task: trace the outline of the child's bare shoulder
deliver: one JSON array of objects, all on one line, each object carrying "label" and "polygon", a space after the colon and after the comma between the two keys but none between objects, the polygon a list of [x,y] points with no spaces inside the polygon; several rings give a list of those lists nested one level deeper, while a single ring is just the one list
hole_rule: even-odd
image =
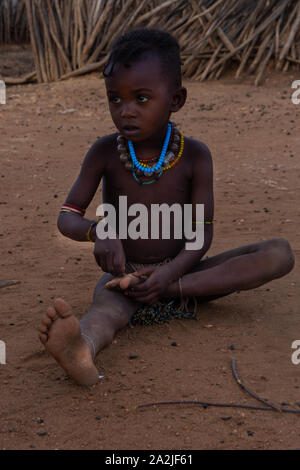
[{"label": "child's bare shoulder", "polygon": [[191,162],[193,169],[198,168],[202,170],[205,168],[207,172],[208,171],[212,171],[212,156],[210,151],[207,145],[201,141],[189,137],[185,137],[185,147],[189,161]]},{"label": "child's bare shoulder", "polygon": [[87,162],[91,164],[95,164],[100,163],[101,160],[103,162],[108,159],[112,152],[116,147],[116,138],[118,134],[114,133],[115,134],[106,135],[98,138],[92,145],[88,151],[86,157]]},{"label": "child's bare shoulder", "polygon": [[80,178],[86,177],[86,178],[91,180],[95,179],[97,180],[103,176],[106,172],[109,166],[110,161],[112,153],[116,150],[116,139],[117,133],[113,133],[115,134],[106,135],[97,139],[90,147],[86,154],[81,167]]},{"label": "child's bare shoulder", "polygon": [[198,159],[200,158],[205,159],[211,159],[211,154],[209,149],[207,145],[203,142],[190,137],[185,137],[185,146],[187,147],[188,151],[192,152],[194,157]]}]

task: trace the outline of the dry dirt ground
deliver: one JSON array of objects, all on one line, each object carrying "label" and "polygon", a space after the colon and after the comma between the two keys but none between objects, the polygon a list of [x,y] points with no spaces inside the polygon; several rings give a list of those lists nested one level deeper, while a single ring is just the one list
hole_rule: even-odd
[{"label": "dry dirt ground", "polygon": [[[252,291],[244,291],[200,307],[197,320],[174,321],[168,324],[123,329],[111,345],[98,356],[97,365],[104,378],[96,387],[82,388],[74,384],[44,350],[38,339],[37,327],[46,308],[58,296],[69,301],[79,319],[85,313],[91,301],[94,287],[101,273],[93,258],[92,245],[70,241],[59,234],[56,225],[58,212],[78,172],[85,153],[96,138],[114,130],[107,107],[103,80],[96,75],[59,83],[10,87],[7,91],[7,105],[0,105],[1,259],[0,280],[9,279],[20,280],[19,284],[1,289],[0,339],[6,343],[6,364],[0,364],[1,407],[0,449],[300,449],[300,415],[242,409],[175,405],[138,409],[137,405],[156,401],[189,400],[260,405],[239,387],[232,375],[230,359],[235,358],[240,376],[249,388],[273,403],[300,410],[300,366],[292,363],[292,342],[300,338],[299,313],[299,269],[297,262],[299,251],[299,125],[300,107],[291,103],[291,82],[300,77],[295,73],[270,74],[262,87],[254,88],[251,79],[238,82],[228,78],[206,83],[185,82],[189,95],[186,107],[175,118],[185,134],[203,140],[213,152],[215,173],[215,236],[209,255],[244,244],[279,236],[289,240],[296,256],[296,266],[288,276]],[[101,197],[100,188],[86,215],[93,218]]]}]

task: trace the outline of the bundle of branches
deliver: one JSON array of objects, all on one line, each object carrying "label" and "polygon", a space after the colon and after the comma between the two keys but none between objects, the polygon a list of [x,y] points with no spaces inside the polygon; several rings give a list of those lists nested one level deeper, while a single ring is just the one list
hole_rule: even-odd
[{"label": "bundle of branches", "polygon": [[25,4],[24,0],[0,0],[0,43],[20,43],[29,42],[29,33],[26,12]]},{"label": "bundle of branches", "polygon": [[133,28],[152,25],[160,23],[162,12],[166,13],[169,7],[177,8],[179,3],[186,3],[178,0],[170,0],[163,2],[156,0],[25,0],[26,4],[32,44],[36,67],[37,78],[39,82],[55,80],[59,78],[66,78],[101,69],[106,62],[111,44],[115,37],[121,33]]},{"label": "bundle of branches", "polygon": [[255,85],[260,84],[266,67],[270,64],[280,70],[287,70],[289,66],[300,67],[300,0],[120,0],[25,0],[35,63],[37,81],[44,82],[67,78],[103,68],[107,60],[110,47],[116,36],[128,30],[139,27],[157,27],[171,32],[179,41],[182,53],[183,71],[185,77],[200,80],[220,77],[226,69],[235,65],[237,78],[243,73],[247,75],[255,73]]},{"label": "bundle of branches", "polygon": [[278,70],[288,70],[290,63],[296,64],[297,69],[300,63],[300,0],[234,0],[213,0],[199,3],[195,0],[189,0],[195,14],[189,17],[185,24],[176,30],[183,53],[184,62],[183,71],[186,76],[201,81],[209,78],[220,77],[227,66],[237,65],[236,77],[240,76],[243,71],[248,75],[256,73],[255,83],[257,86],[261,83],[266,67],[270,64]]}]

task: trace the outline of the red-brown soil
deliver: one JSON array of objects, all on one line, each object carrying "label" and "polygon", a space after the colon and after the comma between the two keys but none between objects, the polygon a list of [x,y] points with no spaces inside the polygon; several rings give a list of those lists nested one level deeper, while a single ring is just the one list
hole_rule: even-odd
[{"label": "red-brown soil", "polygon": [[[7,89],[7,105],[0,105],[1,211],[1,279],[17,279],[22,283],[1,289],[0,339],[6,343],[6,364],[0,365],[1,406],[0,449],[294,449],[300,447],[300,415],[229,408],[202,408],[198,406],[169,406],[136,410],[137,405],[149,402],[171,400],[196,400],[248,404],[259,404],[239,387],[232,376],[231,359],[236,358],[239,373],[246,385],[261,396],[278,405],[284,402],[300,411],[300,366],[292,363],[292,342],[300,337],[299,314],[299,269],[297,263],[299,251],[299,125],[300,107],[291,103],[291,83],[300,76],[289,74],[270,74],[262,87],[254,89],[252,79],[237,82],[230,78],[204,83],[185,82],[189,95],[187,105],[175,118],[185,134],[203,140],[213,152],[215,173],[215,235],[209,255],[244,244],[279,236],[289,240],[296,256],[296,266],[288,276],[251,291],[242,291],[199,308],[198,320],[173,321],[169,324],[123,329],[111,345],[98,356],[97,365],[104,378],[98,385],[87,389],[76,386],[45,351],[38,338],[37,327],[46,308],[56,296],[66,298],[79,318],[87,311],[95,285],[101,273],[94,260],[91,244],[74,242],[63,237],[57,230],[56,222],[59,209],[78,172],[85,153],[98,136],[112,132],[114,128],[107,107],[103,80],[95,75],[53,84],[17,86]],[[101,197],[100,188],[86,215],[93,218]]]}]

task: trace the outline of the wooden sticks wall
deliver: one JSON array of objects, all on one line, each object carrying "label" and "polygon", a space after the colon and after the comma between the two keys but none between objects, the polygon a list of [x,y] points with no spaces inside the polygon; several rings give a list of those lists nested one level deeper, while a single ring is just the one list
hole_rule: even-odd
[{"label": "wooden sticks wall", "polygon": [[30,42],[29,33],[26,12],[25,4],[23,0],[19,1],[13,0],[0,0],[0,43],[21,43]]},{"label": "wooden sticks wall", "polygon": [[[110,47],[116,36],[130,29],[141,27],[157,27],[171,32],[179,41],[182,54],[183,72],[185,77],[202,81],[207,79],[218,78],[227,70],[234,68],[236,77],[254,74],[256,86],[261,83],[267,67],[271,66],[277,70],[300,69],[300,0],[140,0],[19,0],[18,12],[19,22],[21,17],[21,5],[25,2],[32,46],[35,62],[37,81],[44,82],[63,79],[97,70],[101,71],[106,63]],[[0,7],[0,25],[3,20]],[[4,33],[0,31],[0,43]],[[9,0],[2,0],[3,6]]]}]

